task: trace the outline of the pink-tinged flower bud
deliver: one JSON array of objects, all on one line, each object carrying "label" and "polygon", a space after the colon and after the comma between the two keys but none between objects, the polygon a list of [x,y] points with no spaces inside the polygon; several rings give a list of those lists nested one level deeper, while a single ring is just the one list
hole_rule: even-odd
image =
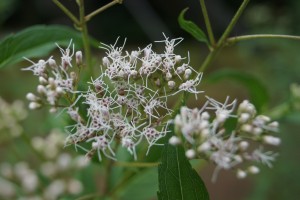
[{"label": "pink-tinged flower bud", "polygon": [[47,92],[46,88],[44,88],[46,87],[42,85],[38,85],[37,88],[37,92],[40,94],[46,94]]},{"label": "pink-tinged flower bud", "polygon": [[184,77],[186,80],[189,79],[189,78],[192,73],[191,69],[186,69],[184,75]]},{"label": "pink-tinged flower bud", "polygon": [[48,60],[48,62],[50,67],[54,69],[57,68],[57,65],[55,60],[51,58]]},{"label": "pink-tinged flower bud", "polygon": [[177,67],[176,72],[178,74],[182,74],[184,72],[184,68],[181,66],[179,67]]},{"label": "pink-tinged flower bud", "polygon": [[82,65],[82,52],[81,51],[77,51],[75,55],[76,57],[76,63],[78,66]]}]

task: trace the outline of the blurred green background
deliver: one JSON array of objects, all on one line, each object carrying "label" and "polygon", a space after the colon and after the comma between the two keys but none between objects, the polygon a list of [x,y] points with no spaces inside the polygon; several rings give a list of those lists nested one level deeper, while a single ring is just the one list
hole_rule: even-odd
[{"label": "blurred green background", "polygon": [[[300,84],[300,42],[285,40],[272,39],[267,40],[252,40],[228,47],[223,50],[204,75],[202,87],[206,95],[213,97],[222,101],[228,95],[241,101],[246,98],[251,98],[247,87],[233,79],[225,78],[217,82],[209,82],[209,77],[219,70],[230,69],[253,77],[265,87],[269,98],[268,104],[261,108],[262,112],[267,112],[291,99],[290,85],[294,83]],[[99,41],[110,44],[114,42],[117,37],[127,38],[127,46],[143,46],[153,41],[163,39],[162,32],[171,37],[184,37],[185,39],[179,47],[178,51],[182,51],[184,55],[189,51],[191,58],[191,65],[196,66],[200,65],[207,52],[203,45],[197,42],[180,28],[177,22],[177,17],[182,9],[190,7],[185,17],[197,23],[200,27],[204,27],[199,1],[193,0],[176,0],[172,1],[146,0],[124,0],[124,4],[115,6],[96,17],[89,24],[90,34]],[[200,173],[207,185],[212,200],[230,199],[253,200],[264,200],[268,199],[277,200],[287,199],[291,200],[300,198],[299,184],[300,176],[299,170],[300,166],[300,115],[299,110],[293,110],[278,118],[281,124],[280,136],[283,140],[280,149],[280,156],[272,169],[263,168],[261,174],[241,181],[236,179],[233,173],[227,172],[221,173],[216,184],[212,184],[210,180],[213,168],[209,165]],[[268,33],[300,35],[300,0],[252,0],[233,32],[232,36],[247,34]],[[0,0],[0,39],[34,25],[41,24],[62,24],[72,27],[70,20],[49,0]],[[25,100],[26,93],[34,90],[36,83],[30,74],[21,72],[20,69],[25,63],[18,64],[0,69],[0,96],[10,103],[17,99]],[[207,5],[213,28],[216,36],[220,36],[241,2],[230,0],[208,0]],[[30,136],[46,133],[52,128],[58,126],[62,127],[65,123],[59,122],[45,111],[30,111],[30,115],[22,124],[26,133]],[[15,161],[17,159],[11,157],[11,141],[0,142],[1,160]],[[104,1],[86,0],[87,13],[110,1]],[[73,0],[61,0],[67,7],[76,12],[76,6]],[[15,140],[14,143],[20,144],[18,151],[23,152],[22,141]],[[95,49],[94,53],[99,59],[103,52]],[[27,159],[31,154],[23,154],[22,158]],[[190,102],[195,105],[201,102]]]}]

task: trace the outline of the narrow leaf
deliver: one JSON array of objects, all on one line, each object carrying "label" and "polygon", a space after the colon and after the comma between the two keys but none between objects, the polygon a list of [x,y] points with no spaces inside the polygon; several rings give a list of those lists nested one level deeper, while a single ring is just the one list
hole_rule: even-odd
[{"label": "narrow leaf", "polygon": [[185,155],[183,147],[179,146],[176,147],[165,143],[164,149],[162,155],[162,163],[158,166],[159,186],[158,199],[161,200],[209,200],[209,195],[204,183],[195,170],[191,166]]},{"label": "narrow leaf", "polygon": [[255,77],[246,73],[234,70],[230,70],[226,69],[227,70],[220,70],[208,76],[207,79],[210,82],[217,82],[226,79],[232,80],[246,87],[249,93],[250,99],[251,102],[255,105],[259,112],[263,108],[267,106],[268,100],[269,99],[268,92],[264,85]]},{"label": "narrow leaf", "polygon": [[190,34],[197,40],[200,42],[204,42],[208,44],[209,43],[206,35],[194,22],[190,21],[184,19],[184,15],[188,9],[189,8],[184,8],[186,9],[182,10],[178,18],[178,21],[181,28]]},{"label": "narrow leaf", "polygon": [[[30,58],[34,57],[38,57],[46,55],[56,47],[55,43],[65,46],[69,44],[70,40],[73,39],[73,41],[76,45],[76,47],[82,47],[81,36],[79,32],[67,27],[63,26],[45,26],[41,25],[28,28],[16,34],[10,35],[0,41],[0,47],[1,51],[0,58],[0,68],[11,65],[20,61],[25,57]],[[91,45],[96,46],[95,40],[91,40]]]}]

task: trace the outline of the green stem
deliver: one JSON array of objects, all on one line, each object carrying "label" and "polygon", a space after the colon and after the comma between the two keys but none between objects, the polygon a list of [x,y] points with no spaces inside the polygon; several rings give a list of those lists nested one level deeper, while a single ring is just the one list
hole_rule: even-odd
[{"label": "green stem", "polygon": [[290,102],[285,102],[275,107],[267,113],[266,114],[273,119],[279,119],[287,115],[292,111],[292,107]]},{"label": "green stem", "polygon": [[92,19],[93,17],[107,9],[115,5],[116,4],[121,4],[122,2],[122,0],[113,0],[113,1],[96,10],[86,16],[85,19],[86,22]]},{"label": "green stem", "polygon": [[208,14],[207,9],[205,4],[205,0],[200,0],[200,3],[204,19],[208,35],[210,42],[212,46],[215,46],[215,39],[212,29]]},{"label": "green stem", "polygon": [[218,47],[219,45],[219,48],[224,44],[225,40],[226,40],[233,29],[235,25],[239,19],[241,15],[245,9],[250,0],[244,0],[243,2],[234,16],[228,26],[219,40],[217,44]]},{"label": "green stem", "polygon": [[53,0],[53,1],[66,15],[72,20],[74,24],[79,25],[80,23],[78,19],[62,4],[58,1],[60,0]]},{"label": "green stem", "polygon": [[241,41],[256,39],[285,39],[300,40],[300,36],[285,35],[275,34],[255,34],[251,35],[246,35],[233,37],[227,38],[226,43],[227,44],[231,45]]},{"label": "green stem", "polygon": [[91,54],[89,41],[89,37],[88,32],[87,25],[85,17],[85,15],[84,0],[80,0],[78,1],[79,5],[80,21],[80,30],[82,33],[82,37],[84,49],[86,61],[87,66],[89,74],[90,75],[94,74],[93,73],[93,69],[91,63]]},{"label": "green stem", "polygon": [[[199,72],[204,72],[206,69],[214,59],[215,57],[224,45],[225,45],[226,41],[226,40],[233,29],[238,20],[246,7],[250,0],[244,0],[243,2],[230,22],[228,26],[215,46],[213,46],[213,47],[202,64],[198,69]],[[179,110],[182,105],[182,102],[178,100],[174,107],[175,113]],[[188,93],[186,97],[185,97],[182,95],[181,94],[180,99],[186,98],[187,100]]]},{"label": "green stem", "polygon": [[222,35],[220,39],[219,39],[215,48],[213,48],[209,55],[208,55],[203,63],[199,69],[199,71],[204,72],[205,70],[212,61],[217,54],[224,45],[226,42],[226,40],[233,29],[238,20],[245,9],[250,0],[244,0],[243,2],[230,22],[228,26]]}]

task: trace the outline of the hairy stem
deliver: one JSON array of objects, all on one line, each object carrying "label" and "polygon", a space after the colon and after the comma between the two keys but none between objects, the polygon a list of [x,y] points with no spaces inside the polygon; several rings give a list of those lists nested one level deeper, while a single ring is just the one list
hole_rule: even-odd
[{"label": "hairy stem", "polygon": [[80,19],[80,23],[79,28],[80,26],[80,30],[82,33],[82,37],[84,49],[86,60],[87,67],[88,69],[89,75],[92,75],[93,73],[93,69],[91,63],[91,53],[89,41],[89,37],[88,33],[87,24],[85,19],[85,15],[84,0],[80,0],[79,2],[78,0],[79,5]]},{"label": "hairy stem", "polygon": [[210,42],[212,46],[215,46],[215,39],[212,29],[208,14],[207,9],[205,4],[205,0],[200,0],[200,3],[204,19],[208,35]]},{"label": "hairy stem", "polygon": [[226,45],[229,45],[234,44],[238,42],[243,41],[255,39],[287,39],[296,40],[300,40],[300,36],[285,35],[273,34],[254,34],[252,35],[246,35],[233,37],[227,38],[226,43]]}]

